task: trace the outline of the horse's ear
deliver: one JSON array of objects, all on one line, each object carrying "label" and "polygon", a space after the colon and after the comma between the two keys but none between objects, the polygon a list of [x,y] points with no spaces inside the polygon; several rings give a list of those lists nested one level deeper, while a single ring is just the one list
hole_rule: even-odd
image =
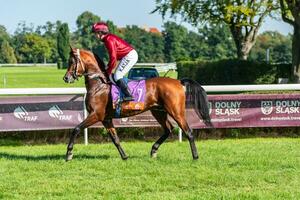
[{"label": "horse's ear", "polygon": [[71,52],[74,52],[73,47],[70,45],[69,44]]}]

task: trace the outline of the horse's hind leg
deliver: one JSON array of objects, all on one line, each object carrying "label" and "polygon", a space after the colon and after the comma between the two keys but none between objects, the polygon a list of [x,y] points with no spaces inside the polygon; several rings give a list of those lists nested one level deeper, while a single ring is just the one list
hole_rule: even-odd
[{"label": "horse's hind leg", "polygon": [[189,141],[192,153],[193,159],[198,159],[198,154],[194,139],[193,134],[192,136],[192,131],[189,127],[185,117],[185,98],[181,97],[183,98],[177,98],[180,100],[175,103],[174,102],[172,99],[166,98],[164,105],[165,108],[168,114],[176,121],[178,125],[182,130]]},{"label": "horse's hind leg", "polygon": [[173,117],[175,121],[176,121],[178,125],[183,131],[186,136],[187,137],[190,144],[191,149],[193,158],[194,160],[198,159],[198,154],[194,139],[194,136],[192,135],[192,131],[189,127],[187,122],[184,116],[180,115],[176,115],[178,116]]},{"label": "horse's hind leg", "polygon": [[67,147],[66,160],[67,161],[68,161],[72,160],[73,156],[73,154],[72,152],[75,140],[75,139],[82,129],[86,128],[92,125],[98,121],[95,113],[88,115],[88,117],[77,126],[75,128],[72,132],[71,136],[70,137],[69,143]]},{"label": "horse's hind leg", "polygon": [[155,118],[160,124],[163,128],[164,130],[164,134],[153,144],[150,155],[152,156],[150,157],[156,157],[157,155],[157,151],[161,144],[167,139],[171,132],[171,131],[173,128],[172,124],[168,120],[166,111],[155,110],[151,110],[152,115],[155,117]]},{"label": "horse's hind leg", "polygon": [[112,139],[112,141],[118,150],[122,159],[125,160],[128,158],[120,144],[120,141],[116,131],[113,125],[112,119],[107,119],[109,120],[106,120],[102,122],[105,128],[108,130],[110,138]]}]

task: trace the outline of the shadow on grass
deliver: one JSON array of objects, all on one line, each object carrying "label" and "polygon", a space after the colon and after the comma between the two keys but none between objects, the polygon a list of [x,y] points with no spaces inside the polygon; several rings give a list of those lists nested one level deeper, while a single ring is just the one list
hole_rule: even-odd
[{"label": "shadow on grass", "polygon": [[[65,159],[65,155],[43,155],[39,156],[25,155],[21,155],[6,153],[0,153],[0,159],[3,158],[11,160],[21,160],[34,161],[53,160],[63,160]],[[78,160],[93,159],[106,160],[110,158],[110,156],[106,155],[95,155],[77,154],[79,155],[74,155],[73,160]]]}]

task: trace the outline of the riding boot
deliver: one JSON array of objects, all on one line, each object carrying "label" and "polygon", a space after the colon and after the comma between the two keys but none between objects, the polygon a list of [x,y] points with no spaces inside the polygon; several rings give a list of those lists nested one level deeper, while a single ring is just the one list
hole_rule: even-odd
[{"label": "riding boot", "polygon": [[124,79],[119,79],[116,83],[121,89],[124,94],[123,101],[132,101],[135,99],[132,96],[130,91],[127,85],[127,84]]}]

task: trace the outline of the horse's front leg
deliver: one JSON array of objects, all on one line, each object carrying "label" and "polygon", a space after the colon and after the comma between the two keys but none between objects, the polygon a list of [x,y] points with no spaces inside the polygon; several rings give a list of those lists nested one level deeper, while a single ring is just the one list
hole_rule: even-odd
[{"label": "horse's front leg", "polygon": [[92,125],[98,121],[97,117],[95,113],[91,113],[93,114],[88,115],[88,117],[78,125],[75,128],[72,132],[71,136],[70,137],[69,143],[67,147],[66,160],[67,161],[68,161],[72,160],[73,156],[73,154],[72,152],[75,140],[75,139],[82,129],[86,128]]},{"label": "horse's front leg", "polygon": [[116,131],[113,124],[112,119],[107,119],[102,122],[104,126],[107,130],[109,133],[109,135],[112,140],[112,141],[118,150],[122,159],[125,160],[128,158],[128,157],[124,151],[121,145],[120,146],[120,141]]}]

